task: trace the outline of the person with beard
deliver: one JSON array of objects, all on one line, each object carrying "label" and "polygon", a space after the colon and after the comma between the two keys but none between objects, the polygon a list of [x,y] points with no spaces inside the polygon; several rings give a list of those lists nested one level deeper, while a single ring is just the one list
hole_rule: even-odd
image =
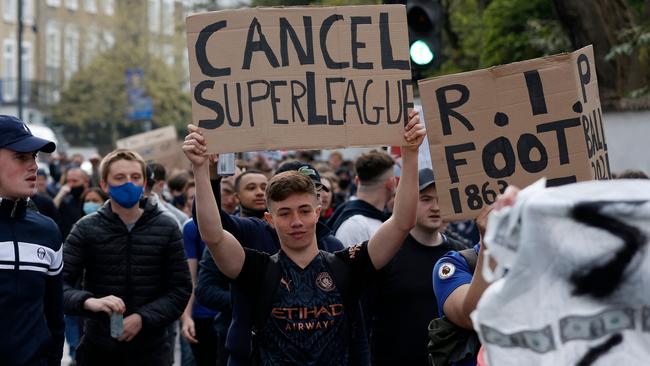
[{"label": "person with beard", "polygon": [[89,177],[80,167],[72,167],[65,172],[65,183],[61,188],[54,199],[54,203],[58,208],[61,219],[60,222],[60,229],[63,238],[66,238],[72,227],[83,215],[83,202],[80,197],[89,185]]},{"label": "person with beard", "polygon": [[419,171],[419,199],[417,207],[416,223],[397,253],[389,263],[380,271],[371,296],[373,301],[369,301],[371,316],[371,346],[372,362],[373,366],[398,365],[426,366],[429,364],[426,346],[428,339],[427,327],[430,320],[438,316],[438,309],[431,274],[436,261],[449,251],[467,249],[464,244],[442,234],[444,227],[440,214],[437,193],[432,169],[426,168]]},{"label": "person with beard", "polygon": [[236,177],[234,188],[236,197],[239,201],[240,210],[239,217],[254,217],[262,219],[266,210],[266,203],[265,190],[267,185],[268,179],[261,171],[255,170],[247,170]]}]

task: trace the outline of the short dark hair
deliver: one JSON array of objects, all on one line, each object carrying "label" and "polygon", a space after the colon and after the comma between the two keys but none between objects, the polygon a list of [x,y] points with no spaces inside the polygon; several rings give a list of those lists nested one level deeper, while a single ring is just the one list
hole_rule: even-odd
[{"label": "short dark hair", "polygon": [[191,180],[191,177],[189,173],[185,171],[181,171],[171,175],[167,182],[168,188],[172,191],[182,192],[187,182]]},{"label": "short dark hair", "polygon": [[391,169],[392,169],[395,163],[393,159],[388,154],[375,150],[363,154],[356,160],[355,167],[356,173],[362,183],[369,183],[381,176]]},{"label": "short dark hair", "polygon": [[269,180],[266,191],[267,206],[270,206],[270,202],[279,202],[284,200],[294,194],[298,194],[307,193],[313,195],[314,197],[318,197],[314,183],[310,178],[296,171],[286,171],[275,175]]},{"label": "short dark hair", "polygon": [[149,166],[150,168],[153,172],[153,179],[155,182],[164,181],[166,178],[166,170],[164,166],[162,164],[158,163],[150,163]]},{"label": "short dark hair", "polygon": [[254,169],[250,169],[245,171],[240,174],[235,178],[234,187],[235,192],[238,192],[241,183],[241,179],[245,176],[249,174],[260,174],[265,176],[265,175],[262,171]]},{"label": "short dark hair", "polygon": [[104,191],[97,187],[90,187],[92,188],[87,188],[82,194],[80,198],[81,202],[84,202],[86,197],[89,193],[94,192],[100,196],[100,197],[104,202],[109,199],[109,198],[108,194],[104,192]]},{"label": "short dark hair", "polygon": [[649,178],[643,171],[639,170],[626,170],[622,172],[615,175],[616,180],[617,179],[649,179]]}]

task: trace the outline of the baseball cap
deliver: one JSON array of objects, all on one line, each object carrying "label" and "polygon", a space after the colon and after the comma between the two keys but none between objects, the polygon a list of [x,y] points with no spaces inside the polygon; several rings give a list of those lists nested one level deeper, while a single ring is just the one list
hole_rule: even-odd
[{"label": "baseball cap", "polygon": [[310,164],[298,161],[290,161],[292,162],[287,162],[279,166],[276,170],[275,174],[281,173],[287,171],[296,171],[312,179],[317,189],[322,189],[328,192],[330,191],[322,184],[320,175],[318,171]]},{"label": "baseball cap", "polygon": [[420,192],[427,188],[431,185],[435,183],[433,172],[430,168],[425,168],[420,170],[419,171],[419,190]]},{"label": "baseball cap", "polygon": [[48,153],[55,151],[56,146],[54,142],[39,138],[34,136],[26,124],[14,116],[0,115],[0,148],[5,148],[17,152],[33,152],[42,151]]}]

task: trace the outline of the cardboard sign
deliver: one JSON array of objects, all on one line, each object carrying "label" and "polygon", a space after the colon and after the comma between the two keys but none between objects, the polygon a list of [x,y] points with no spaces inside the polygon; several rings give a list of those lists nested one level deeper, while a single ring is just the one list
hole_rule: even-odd
[{"label": "cardboard sign", "polygon": [[403,125],[408,119],[408,108],[412,107],[412,90],[408,48],[408,36],[405,7],[401,5],[378,5],[374,6],[262,8],[218,11],[187,16],[187,28],[193,123],[203,128],[211,152],[237,152],[282,149],[312,149],[357,146],[397,145],[403,144]]},{"label": "cardboard sign", "polygon": [[121,139],[116,142],[117,147],[133,150],[139,153],[146,162],[155,162],[164,165],[167,170],[170,171],[176,168],[189,168],[189,163],[182,152],[182,142],[178,141],[176,131],[173,126],[167,126],[150,131],[134,135]]},{"label": "cardboard sign", "polygon": [[606,179],[611,177],[604,133],[592,46],[574,52],[536,59],[470,72],[419,81],[419,85],[442,217],[448,220],[474,218],[485,205],[493,203],[497,194],[502,193],[509,184],[524,187],[542,177],[547,177],[549,186],[593,179]]}]

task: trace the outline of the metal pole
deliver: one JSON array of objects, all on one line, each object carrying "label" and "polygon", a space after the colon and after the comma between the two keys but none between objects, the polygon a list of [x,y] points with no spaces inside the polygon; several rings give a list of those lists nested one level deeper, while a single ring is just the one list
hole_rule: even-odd
[{"label": "metal pole", "polygon": [[17,45],[18,73],[17,77],[18,81],[17,94],[18,92],[17,100],[18,118],[22,120],[23,118],[23,66],[22,62],[23,58],[22,50],[23,38],[23,0],[17,0],[17,7],[18,11],[17,18],[18,29],[17,34]]}]

